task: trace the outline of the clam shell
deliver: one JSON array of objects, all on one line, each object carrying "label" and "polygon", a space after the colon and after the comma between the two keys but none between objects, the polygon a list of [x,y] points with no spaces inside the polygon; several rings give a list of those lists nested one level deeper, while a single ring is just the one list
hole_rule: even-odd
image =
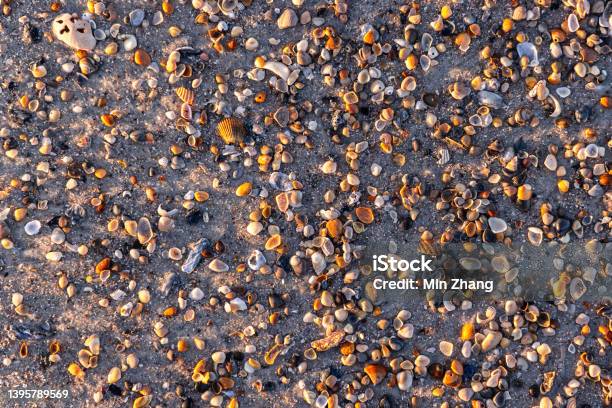
[{"label": "clam shell", "polygon": [[473,126],[477,126],[479,127],[483,125],[481,116],[477,114],[476,114],[469,116],[469,123]]},{"label": "clam shell", "polygon": [[192,120],[192,110],[190,104],[186,103],[184,103],[181,105],[180,116],[184,119],[190,121]]},{"label": "clam shell", "polygon": [[578,19],[576,15],[572,13],[568,17],[567,22],[568,30],[573,33],[577,31],[580,27],[580,25]]},{"label": "clam shell", "polygon": [[501,96],[492,92],[488,91],[480,91],[478,94],[479,103],[488,107],[496,109],[501,108],[503,104],[503,100]]},{"label": "clam shell", "polygon": [[571,94],[571,90],[567,87],[560,87],[556,89],[556,92],[559,97],[564,98],[568,97]]},{"label": "clam shell", "polygon": [[188,89],[184,87],[179,87],[176,91],[177,96],[185,103],[186,103],[192,106],[195,99],[195,94],[193,90]]},{"label": "clam shell", "polygon": [[431,65],[431,60],[428,56],[424,55],[421,55],[419,59],[419,61],[420,65],[424,72],[426,72],[430,69]]},{"label": "clam shell", "polygon": [[459,82],[455,82],[449,86],[448,90],[452,97],[457,100],[461,100],[470,94],[470,90],[471,91],[469,87],[463,83]]},{"label": "clam shell", "polygon": [[219,0],[218,3],[219,8],[222,12],[227,13],[228,13],[235,9],[237,5],[237,1],[235,0]]},{"label": "clam shell", "polygon": [[428,51],[430,48],[433,42],[433,38],[429,33],[425,33],[422,35],[421,42],[421,46],[424,51]]},{"label": "clam shell", "polygon": [[217,135],[227,144],[233,144],[242,142],[247,133],[246,128],[241,120],[231,117],[221,120],[217,126]]},{"label": "clam shell", "polygon": [[41,228],[41,222],[37,220],[34,220],[29,222],[25,225],[24,229],[27,235],[33,236],[38,234]]},{"label": "clam shell", "polygon": [[79,67],[82,74],[87,76],[97,71],[97,67],[93,59],[88,57],[84,58],[79,59]]},{"label": "clam shell", "polygon": [[140,244],[144,244],[150,241],[153,237],[153,233],[152,228],[150,222],[147,217],[143,217],[139,219],[137,229],[137,234],[138,240]]},{"label": "clam shell", "polygon": [[537,50],[534,44],[527,42],[523,42],[518,44],[516,48],[520,58],[526,55],[529,60],[528,66],[534,67],[539,65],[538,54]]}]

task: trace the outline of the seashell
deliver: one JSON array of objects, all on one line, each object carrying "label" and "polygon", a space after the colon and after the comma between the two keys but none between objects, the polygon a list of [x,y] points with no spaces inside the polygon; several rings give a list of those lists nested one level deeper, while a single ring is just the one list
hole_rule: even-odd
[{"label": "seashell", "polygon": [[481,269],[482,268],[482,264],[480,260],[476,258],[466,257],[459,259],[459,262],[461,266],[461,267],[468,271],[477,271]]},{"label": "seashell", "polygon": [[558,117],[562,112],[562,108],[561,104],[557,98],[552,95],[549,95],[548,98],[551,102],[553,107],[553,112],[548,116],[553,117]]},{"label": "seashell", "polygon": [[414,70],[417,66],[418,59],[415,54],[412,53],[408,55],[405,61],[405,65],[407,69],[412,70]]},{"label": "seashell", "polygon": [[578,300],[580,298],[585,294],[587,290],[586,286],[581,278],[577,277],[576,277],[571,280],[569,287],[570,291],[570,295],[574,301]]},{"label": "seashell", "polygon": [[557,168],[557,160],[555,156],[551,154],[548,154],[546,158],[545,157],[544,165],[547,169],[551,171],[555,171]]},{"label": "seashell", "polygon": [[86,58],[81,58],[79,61],[79,68],[82,74],[86,76],[88,76],[96,72],[98,68],[95,62],[92,58],[88,57],[84,57]]},{"label": "seashell", "polygon": [[468,86],[460,82],[455,82],[449,86],[448,90],[452,97],[457,100],[461,100],[470,94],[471,90]]},{"label": "seashell", "polygon": [[369,71],[366,69],[360,71],[357,77],[357,82],[361,84],[365,84],[369,82],[371,78]]},{"label": "seashell", "polygon": [[224,119],[220,121],[216,128],[217,134],[226,144],[232,144],[241,143],[246,135],[247,131],[242,121],[234,117],[224,118]]},{"label": "seashell", "polygon": [[267,61],[263,66],[263,68],[271,72],[282,79],[287,82],[289,78],[290,72],[289,68],[284,64],[280,62],[276,61]]},{"label": "seashell", "polygon": [[367,207],[360,207],[356,208],[355,213],[357,217],[362,223],[367,224],[371,224],[374,220],[374,214],[371,208]]},{"label": "seashell", "polygon": [[503,100],[501,96],[495,93],[488,91],[483,90],[478,92],[478,97],[479,103],[488,107],[496,109],[503,107]]},{"label": "seashell", "polygon": [[450,154],[448,150],[449,149],[443,148],[439,150],[438,153],[439,158],[437,162],[438,164],[443,165],[449,162],[450,160]]},{"label": "seashell", "polygon": [[482,118],[480,115],[476,114],[472,115],[471,115],[468,120],[471,125],[474,126],[483,126],[483,123]]},{"label": "seashell", "polygon": [[89,51],[94,49],[96,45],[96,40],[92,32],[92,25],[86,20],[78,18],[76,14],[63,13],[54,19],[52,23],[52,31],[55,37],[71,48],[78,50],[85,50]]},{"label": "seashell", "polygon": [[364,371],[374,385],[379,384],[385,377],[387,373],[387,369],[383,365],[375,364],[368,364],[364,367]]},{"label": "seashell", "polygon": [[148,406],[152,400],[154,395],[150,394],[148,395],[142,395],[136,398],[133,403],[132,408],[144,408]]},{"label": "seashell", "polygon": [[118,367],[113,367],[109,372],[107,377],[107,381],[109,384],[113,384],[117,382],[121,379],[121,369]]},{"label": "seashell", "polygon": [[606,5],[604,10],[602,14],[599,18],[599,25],[602,27],[608,28],[612,27],[612,3],[606,1]]},{"label": "seashell", "polygon": [[599,147],[595,144],[590,144],[585,147],[585,153],[586,157],[591,158],[597,158],[599,155]]},{"label": "seashell", "polygon": [[411,371],[402,371],[396,375],[397,384],[399,389],[403,391],[408,391],[411,389],[413,382],[413,375]]},{"label": "seashell", "polygon": [[120,37],[123,39],[123,43],[124,51],[129,52],[133,51],[137,48],[138,44],[137,38],[134,35],[129,34]]},{"label": "seashell", "polygon": [[195,98],[195,92],[192,90],[188,89],[184,87],[179,87],[176,91],[176,93],[180,100],[190,105],[193,105]]},{"label": "seashell", "polygon": [[141,217],[138,222],[137,231],[137,236],[139,243],[144,245],[152,239],[154,235],[152,229],[150,222],[147,217]]},{"label": "seashell", "polygon": [[152,61],[150,54],[145,50],[141,48],[140,48],[135,51],[134,57],[134,61],[137,65],[141,66],[146,67],[150,65]]},{"label": "seashell", "polygon": [[571,92],[570,88],[566,87],[560,87],[556,89],[556,91],[557,95],[562,98],[567,98],[571,93]]},{"label": "seashell", "polygon": [[40,230],[42,225],[40,221],[36,220],[35,220],[28,222],[24,227],[26,234],[31,236],[36,235],[38,234]]},{"label": "seashell", "polygon": [[574,67],[574,72],[581,78],[585,76],[587,72],[587,67],[585,63],[579,62]]},{"label": "seashell", "polygon": [[455,44],[462,52],[466,52],[468,50],[471,43],[471,38],[469,34],[465,32],[458,34],[456,38],[455,39]]},{"label": "seashell", "polygon": [[205,237],[197,241],[193,248],[189,253],[186,260],[183,264],[181,268],[182,272],[187,273],[191,273],[196,267],[201,259],[202,255],[201,253],[204,249],[210,245],[209,241]]},{"label": "seashell", "polygon": [[421,38],[421,46],[422,50],[427,51],[429,50],[433,42],[433,38],[429,33],[425,32],[423,34]]},{"label": "seashell", "polygon": [[276,359],[284,349],[284,345],[280,344],[275,344],[265,353],[264,358],[265,363],[270,366],[273,365],[276,360]]},{"label": "seashell", "polygon": [[543,232],[540,228],[534,227],[529,227],[527,236],[530,243],[535,246],[539,246],[542,242],[543,238]]},{"label": "seashell", "polygon": [[277,20],[277,24],[278,28],[282,30],[294,27],[298,21],[298,17],[294,10],[289,8],[285,8]]},{"label": "seashell", "polygon": [[576,32],[580,27],[580,25],[577,17],[574,13],[570,13],[567,19],[567,23],[568,31],[572,33]]},{"label": "seashell", "polygon": [[521,42],[516,47],[519,58],[526,56],[529,62],[528,67],[534,67],[539,65],[538,54],[537,50],[534,44],[527,42]]},{"label": "seashell", "polygon": [[183,103],[181,106],[180,112],[180,116],[184,119],[188,121],[192,121],[192,109],[189,103]]},{"label": "seashell", "polygon": [[226,272],[229,270],[229,266],[222,261],[217,258],[214,258],[207,266],[211,271],[216,272]]},{"label": "seashell", "polygon": [[432,93],[425,93],[423,96],[423,102],[428,106],[432,107],[436,107],[437,106],[439,102],[439,98],[436,94]]},{"label": "seashell", "polygon": [[88,368],[94,368],[92,367],[92,363],[96,362],[94,358],[92,362],[92,360],[93,354],[92,352],[86,349],[82,349],[78,351],[77,357],[79,362],[83,367]]},{"label": "seashell", "polygon": [[217,3],[219,8],[224,14],[232,12],[236,7],[237,5],[237,1],[235,0],[219,0]]},{"label": "seashell", "polygon": [[156,26],[161,24],[162,22],[163,24],[164,18],[163,13],[160,11],[158,11],[154,13],[152,20],[152,25]]},{"label": "seashell", "polygon": [[257,271],[258,270],[264,265],[266,264],[266,259],[262,252],[258,250],[253,250],[247,259],[247,264],[251,270]]},{"label": "seashell", "polygon": [[483,352],[487,352],[491,350],[497,346],[501,341],[503,336],[500,332],[498,332],[490,331],[485,337],[481,343],[481,347]]},{"label": "seashell", "polygon": [[411,91],[415,90],[417,85],[416,80],[413,76],[406,76],[402,81],[400,86],[402,90],[407,91]]},{"label": "seashell", "polygon": [[489,217],[488,222],[489,226],[494,234],[502,233],[506,231],[507,229],[507,223],[502,219],[495,217]]},{"label": "seashell", "polygon": [[130,26],[131,24],[134,28],[140,26],[143,22],[145,17],[145,13],[144,10],[140,9],[134,9],[128,14]]},{"label": "seashell", "polygon": [[419,63],[423,71],[426,72],[430,69],[431,65],[431,58],[430,58],[426,55],[421,55],[419,59]]}]

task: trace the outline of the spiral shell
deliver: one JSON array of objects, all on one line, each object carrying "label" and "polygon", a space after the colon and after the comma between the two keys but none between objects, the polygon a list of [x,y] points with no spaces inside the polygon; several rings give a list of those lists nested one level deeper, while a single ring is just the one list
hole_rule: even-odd
[{"label": "spiral shell", "polygon": [[192,106],[195,99],[195,94],[193,90],[188,89],[184,87],[179,87],[176,91],[177,96],[185,103],[186,103]]},{"label": "spiral shell", "polygon": [[221,120],[217,126],[217,133],[220,138],[227,144],[233,144],[242,142],[243,139],[246,134],[246,129],[242,121],[236,118],[231,117]]}]

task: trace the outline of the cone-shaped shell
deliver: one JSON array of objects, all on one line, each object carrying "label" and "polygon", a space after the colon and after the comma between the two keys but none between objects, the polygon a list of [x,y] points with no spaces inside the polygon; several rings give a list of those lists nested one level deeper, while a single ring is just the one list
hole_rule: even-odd
[{"label": "cone-shaped shell", "polygon": [[240,119],[230,117],[225,119],[221,120],[217,126],[217,133],[220,138],[227,144],[233,144],[240,143],[246,135],[246,129],[242,121],[238,120]]}]

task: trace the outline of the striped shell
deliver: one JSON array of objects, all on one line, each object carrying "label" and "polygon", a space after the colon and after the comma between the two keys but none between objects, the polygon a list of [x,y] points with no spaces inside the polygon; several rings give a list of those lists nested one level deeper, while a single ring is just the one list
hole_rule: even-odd
[{"label": "striped shell", "polygon": [[179,87],[176,91],[177,96],[184,102],[192,106],[195,98],[195,94],[193,90],[188,89],[184,87]]},{"label": "striped shell", "polygon": [[236,118],[231,117],[221,120],[217,126],[217,133],[220,138],[227,144],[231,144],[240,143],[246,135],[246,129],[242,121]]}]

